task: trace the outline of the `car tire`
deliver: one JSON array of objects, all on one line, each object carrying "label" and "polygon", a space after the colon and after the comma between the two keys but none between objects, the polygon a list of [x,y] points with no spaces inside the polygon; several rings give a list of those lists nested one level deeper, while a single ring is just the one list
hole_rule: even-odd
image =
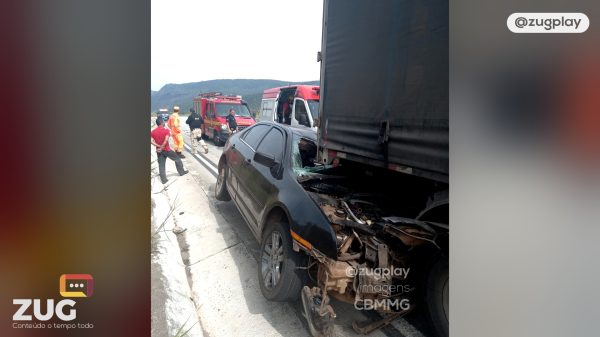
[{"label": "car tire", "polygon": [[225,161],[221,161],[223,162],[219,165],[219,168],[216,185],[215,186],[215,196],[217,200],[222,201],[227,201],[231,200],[230,194],[227,189],[227,177],[229,173],[229,169]]},{"label": "car tire", "polygon": [[[266,299],[273,301],[293,301],[300,298],[301,290],[305,283],[306,277],[306,270],[297,268],[306,266],[307,257],[302,253],[293,251],[292,246],[292,241],[289,230],[286,225],[280,222],[272,222],[265,230],[262,237],[261,242],[260,258],[258,262],[258,273],[261,292]],[[275,241],[276,251],[272,252]]]},{"label": "car tire", "polygon": [[220,146],[224,144],[220,141],[220,132],[213,131],[213,142],[216,146]]},{"label": "car tire", "polygon": [[425,302],[431,323],[438,337],[447,337],[449,333],[449,275],[448,262],[447,258],[440,258],[434,262],[427,277]]}]

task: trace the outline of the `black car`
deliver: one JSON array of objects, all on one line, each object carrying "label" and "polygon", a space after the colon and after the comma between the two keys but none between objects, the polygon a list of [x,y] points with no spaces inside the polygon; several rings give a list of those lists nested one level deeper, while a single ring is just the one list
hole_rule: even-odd
[{"label": "black car", "polygon": [[[219,173],[215,189],[216,198],[223,201],[232,199],[261,246],[258,270],[261,291],[267,299],[279,301],[301,299],[312,336],[330,336],[335,313],[328,303],[330,294],[343,301],[353,303],[357,309],[393,313],[398,317],[412,311],[414,302],[425,301],[434,323],[447,312],[448,276],[447,260],[439,254],[447,250],[447,226],[434,218],[431,210],[440,209],[429,196],[432,188],[438,188],[430,181],[408,175],[400,175],[388,169],[354,165],[349,161],[332,160],[328,165],[316,162],[317,146],[315,131],[303,127],[299,128],[271,122],[261,122],[230,137],[225,146],[218,165]],[[360,333],[368,333],[369,329],[357,325],[354,329]]]},{"label": "black car", "polygon": [[336,254],[335,235],[328,220],[296,179],[305,171],[317,171],[325,167],[315,166],[314,161],[316,154],[316,132],[307,128],[296,128],[268,122],[261,122],[239,133],[234,134],[227,142],[218,165],[219,171],[216,187],[216,199],[221,200],[233,200],[256,238],[261,243],[260,284],[264,296],[271,300],[289,300],[298,298],[305,276],[296,268],[305,263],[306,255],[297,253],[292,248],[292,236],[308,240],[320,251],[334,258]]}]

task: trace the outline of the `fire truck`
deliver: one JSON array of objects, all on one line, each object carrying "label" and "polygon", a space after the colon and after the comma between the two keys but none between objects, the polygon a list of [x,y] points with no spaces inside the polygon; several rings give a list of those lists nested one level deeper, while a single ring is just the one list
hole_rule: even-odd
[{"label": "fire truck", "polygon": [[204,120],[204,125],[202,131],[204,138],[212,139],[216,145],[221,145],[225,143],[229,137],[229,133],[226,122],[226,117],[232,108],[235,112],[235,117],[238,127],[238,132],[256,123],[255,119],[251,115],[246,102],[242,100],[242,96],[236,95],[225,95],[219,92],[209,92],[207,93],[202,93],[193,99],[194,109],[200,113]]}]

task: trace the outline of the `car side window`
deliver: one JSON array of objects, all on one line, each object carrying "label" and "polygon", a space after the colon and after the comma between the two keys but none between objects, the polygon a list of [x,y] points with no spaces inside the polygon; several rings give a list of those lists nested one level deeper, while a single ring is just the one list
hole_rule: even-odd
[{"label": "car side window", "polygon": [[260,144],[256,152],[260,152],[274,156],[274,157],[277,162],[281,162],[283,156],[283,152],[285,141],[282,132],[276,128],[272,128],[269,132],[260,143]]},{"label": "car side window", "polygon": [[256,149],[258,144],[258,143],[266,133],[271,126],[269,125],[256,125],[248,130],[244,135],[243,139],[252,149]]},{"label": "car side window", "polygon": [[304,174],[310,171],[310,167],[311,168],[315,167],[315,163],[317,152],[317,147],[314,141],[307,138],[304,138],[298,135],[294,134],[293,136],[292,149],[292,167],[295,173],[300,174]]}]

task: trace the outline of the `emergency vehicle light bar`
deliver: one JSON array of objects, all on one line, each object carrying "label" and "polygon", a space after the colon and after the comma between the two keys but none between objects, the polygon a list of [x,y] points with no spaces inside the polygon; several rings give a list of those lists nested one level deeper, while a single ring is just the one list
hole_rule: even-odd
[{"label": "emergency vehicle light bar", "polygon": [[209,92],[207,93],[201,93],[197,96],[204,98],[209,98],[218,96],[222,96],[222,93],[220,92]]},{"label": "emergency vehicle light bar", "polygon": [[198,95],[198,97],[203,98],[217,98],[225,100],[241,100],[243,96],[239,95],[223,95],[222,93],[218,92],[209,92],[207,93],[202,93]]}]

